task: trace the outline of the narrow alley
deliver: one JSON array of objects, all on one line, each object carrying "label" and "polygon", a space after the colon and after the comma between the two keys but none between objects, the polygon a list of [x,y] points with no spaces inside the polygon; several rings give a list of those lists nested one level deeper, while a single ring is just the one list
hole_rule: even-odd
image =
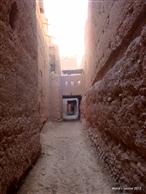
[{"label": "narrow alley", "polygon": [[48,122],[44,127],[41,134],[42,151],[41,156],[36,164],[25,180],[18,194],[75,194],[112,194],[112,187],[106,175],[102,171],[93,150],[80,122],[64,122],[56,123]]},{"label": "narrow alley", "polygon": [[0,0],[0,194],[114,194],[146,194],[146,0]]}]

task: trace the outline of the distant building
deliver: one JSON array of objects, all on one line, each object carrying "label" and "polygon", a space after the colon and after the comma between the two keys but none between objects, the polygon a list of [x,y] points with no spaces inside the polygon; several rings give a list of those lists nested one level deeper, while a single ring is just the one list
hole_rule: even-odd
[{"label": "distant building", "polygon": [[77,59],[76,56],[72,56],[68,57],[61,57],[61,66],[62,70],[69,69],[67,70],[78,69]]},{"label": "distant building", "polygon": [[84,77],[83,70],[81,69],[77,69],[75,70],[64,70],[62,71],[61,82],[62,93],[63,107],[63,119],[69,120],[72,119],[78,119],[80,116],[80,107],[81,97],[84,91]]},{"label": "distant building", "polygon": [[61,92],[61,72],[60,59],[58,46],[53,43],[52,41],[52,37],[50,35],[49,40],[49,70],[48,68],[49,74],[49,85],[50,97],[49,101],[50,115],[50,119],[53,120],[60,120],[62,117],[62,109]]}]

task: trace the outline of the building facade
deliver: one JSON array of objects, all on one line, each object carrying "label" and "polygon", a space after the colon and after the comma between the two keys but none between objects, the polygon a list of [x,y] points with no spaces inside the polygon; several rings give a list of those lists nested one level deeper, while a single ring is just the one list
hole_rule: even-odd
[{"label": "building facade", "polygon": [[63,119],[70,120],[75,119],[79,119],[80,117],[80,106],[81,100],[84,90],[84,74],[82,69],[76,69],[72,70],[64,70],[62,71],[61,82],[62,93],[63,109]]},{"label": "building facade", "polygon": [[50,93],[49,100],[49,107],[51,111],[50,112],[50,117],[49,115],[50,120],[53,120],[58,121],[62,119],[62,109],[61,92],[61,71],[60,58],[58,46],[56,45],[52,42],[52,38],[50,36],[49,53],[49,70],[48,68],[49,74],[49,89]]}]

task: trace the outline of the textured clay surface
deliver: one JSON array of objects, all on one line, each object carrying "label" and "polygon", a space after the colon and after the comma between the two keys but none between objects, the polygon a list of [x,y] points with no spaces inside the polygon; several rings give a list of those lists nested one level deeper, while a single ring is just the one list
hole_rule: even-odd
[{"label": "textured clay surface", "polygon": [[37,43],[35,5],[35,1],[31,0],[16,0],[15,2],[12,0],[1,0],[0,3],[0,194],[4,194],[7,192],[12,193],[13,187],[15,187],[20,178],[33,163],[40,152],[40,137],[39,132],[40,124],[38,108],[38,77],[37,54]]},{"label": "textured clay surface", "polygon": [[110,0],[108,1],[94,1],[89,3],[89,14],[86,29],[85,39],[86,43],[85,67],[86,81],[88,86],[94,82],[101,79],[106,73],[122,56],[131,42],[138,36],[142,29],[145,24],[145,11],[146,7],[145,0]]},{"label": "textured clay surface", "polygon": [[101,151],[107,160],[110,166],[112,163],[116,169],[115,175],[121,177],[121,172],[119,175],[120,169],[122,172],[122,180],[132,186],[136,186],[141,185],[143,189],[146,184],[146,124],[145,120],[146,108],[146,83],[145,76],[146,78],[145,54],[146,50],[145,43],[145,38],[143,35],[146,33],[144,28],[142,35],[133,40],[126,51],[124,55],[108,73],[106,74],[102,80],[95,83],[87,93],[83,100],[82,105],[82,110],[83,116],[86,120],[87,128],[91,128],[91,135],[94,140],[102,151]]},{"label": "textured clay surface", "polygon": [[110,170],[113,177],[120,184],[126,185],[133,188],[136,187],[140,187],[133,193],[146,193],[146,55],[146,31],[144,10],[146,5],[144,0],[136,1],[111,1],[103,2],[105,1],[90,3],[88,24],[89,28],[86,36],[88,37],[87,42],[85,71],[87,82],[92,78],[92,82],[86,87],[89,88],[82,100],[82,117],[85,122],[87,128],[90,136],[97,148],[97,152],[106,165]]}]

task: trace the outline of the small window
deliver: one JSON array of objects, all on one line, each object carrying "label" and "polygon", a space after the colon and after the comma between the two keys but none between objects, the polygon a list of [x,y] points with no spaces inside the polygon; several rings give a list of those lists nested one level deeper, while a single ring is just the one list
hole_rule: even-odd
[{"label": "small window", "polygon": [[74,81],[71,81],[71,86],[74,86]]},{"label": "small window", "polygon": [[65,81],[65,85],[67,88],[68,84],[68,81]]},{"label": "small window", "polygon": [[42,71],[40,69],[40,75],[42,78]]},{"label": "small window", "polygon": [[77,83],[79,84],[77,85],[81,85],[81,81],[79,79]]},{"label": "small window", "polygon": [[50,72],[55,72],[55,64],[50,64]]},{"label": "small window", "polygon": [[44,13],[44,9],[42,8],[40,8],[40,13]]}]

